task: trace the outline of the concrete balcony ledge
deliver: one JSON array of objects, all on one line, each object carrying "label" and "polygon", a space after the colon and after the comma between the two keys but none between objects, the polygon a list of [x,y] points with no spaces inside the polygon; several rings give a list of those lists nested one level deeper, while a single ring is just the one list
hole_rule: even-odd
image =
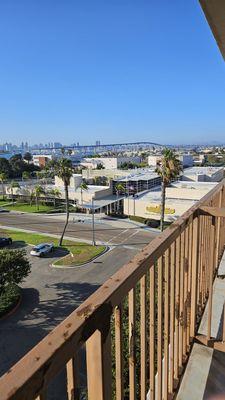
[{"label": "concrete balcony ledge", "polygon": [[[222,394],[225,396],[225,353],[205,346],[200,344],[195,343],[192,350],[179,390],[177,397],[177,400],[202,400],[200,399],[207,400],[213,395]],[[225,255],[224,253],[218,272],[218,276],[215,280],[213,290],[212,321],[212,325],[211,336],[216,338],[218,340],[222,340],[223,312],[223,307],[225,299],[225,279],[222,278],[225,276]],[[198,333],[206,335],[207,331],[208,308],[207,305],[199,328]]]}]

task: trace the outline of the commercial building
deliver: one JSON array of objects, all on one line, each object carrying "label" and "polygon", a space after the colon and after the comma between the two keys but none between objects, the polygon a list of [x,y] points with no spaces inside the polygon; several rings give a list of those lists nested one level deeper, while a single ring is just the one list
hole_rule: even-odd
[{"label": "commercial building", "polygon": [[82,173],[83,178],[89,180],[94,179],[100,177],[105,177],[110,180],[117,178],[126,176],[130,175],[134,173],[134,171],[141,171],[144,169],[130,169],[126,170],[116,169],[84,169],[83,168]]},{"label": "commercial building", "polygon": [[188,168],[184,170],[182,175],[181,177],[182,181],[186,181],[205,182],[218,182],[222,180],[224,176],[224,168],[222,167],[194,167],[192,168]]},{"label": "commercial building", "polygon": [[139,163],[141,158],[137,156],[133,157],[119,156],[117,157],[101,157],[85,158],[81,161],[81,165],[82,165],[89,169],[94,169],[98,167],[98,165],[102,165],[105,169],[115,169],[119,168],[122,164],[126,162],[130,162]]},{"label": "commercial building", "polygon": [[121,195],[122,194],[134,194],[142,192],[150,189],[161,184],[161,179],[155,171],[154,169],[144,169],[137,172],[136,170],[133,174],[132,174],[118,178],[113,179],[112,185],[113,187],[113,194],[117,193],[116,185],[121,184],[124,188],[124,190],[120,190]]},{"label": "commercial building", "polygon": [[[180,161],[182,165],[184,168],[188,167],[192,167],[193,165],[193,159],[192,155],[188,154],[178,154],[177,157]],[[148,165],[154,167],[155,167],[159,164],[160,164],[162,157],[161,155],[151,155],[149,156],[148,157]]]},{"label": "commercial building", "polygon": [[33,161],[34,165],[41,167],[39,168],[44,168],[49,161],[53,159],[53,155],[49,154],[48,155],[44,154],[40,154],[38,155],[33,155]]},{"label": "commercial building", "polygon": [[[112,194],[112,188],[108,186],[87,185],[87,189],[82,189],[81,184],[83,181],[82,175],[80,174],[73,174],[73,175],[70,180],[69,191],[69,199],[75,201],[78,205],[83,204],[83,203],[92,201],[92,198],[98,199]],[[64,196],[64,187],[63,182],[60,178],[56,176],[55,179],[55,187],[59,188],[62,192],[62,196]]]},{"label": "commercial building", "polygon": [[[174,221],[210,191],[216,184],[211,182],[206,183],[204,182],[186,182],[178,181],[171,184],[166,190],[165,221]],[[158,186],[147,192],[138,195],[130,196],[124,199],[124,214],[131,215],[142,217],[148,219],[160,219],[161,190],[162,189]]]}]

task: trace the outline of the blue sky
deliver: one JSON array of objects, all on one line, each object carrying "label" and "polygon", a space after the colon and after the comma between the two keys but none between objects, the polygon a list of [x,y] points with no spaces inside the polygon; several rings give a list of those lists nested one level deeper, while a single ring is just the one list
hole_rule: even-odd
[{"label": "blue sky", "polygon": [[0,142],[8,141],[19,143],[23,140],[32,143],[58,141],[68,144],[78,141],[83,144],[92,143],[100,139],[102,143],[147,140],[162,143],[197,143],[209,141],[225,141],[225,72],[223,60],[197,0],[81,0],[0,0]]}]

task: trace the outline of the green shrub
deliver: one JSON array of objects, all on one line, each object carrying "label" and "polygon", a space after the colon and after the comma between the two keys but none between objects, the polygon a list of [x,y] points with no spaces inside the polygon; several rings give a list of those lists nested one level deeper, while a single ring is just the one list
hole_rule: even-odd
[{"label": "green shrub", "polygon": [[130,216],[130,220],[131,220],[142,223],[144,224],[146,219],[142,217],[138,216]]},{"label": "green shrub", "polygon": [[151,219],[147,219],[146,221],[145,219],[145,224],[150,227],[154,228],[158,228],[160,226],[160,222],[159,220]]},{"label": "green shrub", "polygon": [[8,284],[1,293],[0,298],[0,317],[12,310],[17,303],[19,299],[20,295],[20,288],[15,284]]},{"label": "green shrub", "polygon": [[0,250],[0,296],[4,291],[9,284],[20,284],[23,280],[30,272],[30,263],[27,258],[25,250],[12,250],[7,248]]}]

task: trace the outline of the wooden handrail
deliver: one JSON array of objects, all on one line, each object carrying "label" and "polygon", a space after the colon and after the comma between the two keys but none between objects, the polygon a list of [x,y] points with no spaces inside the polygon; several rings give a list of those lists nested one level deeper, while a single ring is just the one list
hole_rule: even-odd
[{"label": "wooden handrail", "polygon": [[[74,351],[82,346],[91,336],[100,331],[103,338],[108,337],[110,329],[109,321],[116,307],[120,307],[125,297],[149,271],[150,267],[154,265],[160,257],[164,264],[164,253],[176,243],[180,243],[182,232],[188,233],[186,246],[191,242],[193,221],[197,218],[200,224],[206,223],[200,215],[200,210],[204,211],[205,207],[209,207],[221,192],[225,184],[225,179],[213,189],[175,222],[149,244],[129,262],[110,278],[94,293],[17,363],[5,374],[0,379],[0,390],[1,400],[33,400],[47,387],[49,383],[66,365],[74,355]],[[192,286],[196,294],[196,305],[198,301],[199,291],[193,279],[194,274],[199,274],[198,267],[190,261],[191,268],[194,268],[192,276],[186,276],[185,284],[187,289],[185,293],[186,301]],[[185,248],[183,252],[176,256],[176,262],[185,263]],[[193,310],[191,314],[192,328],[194,331],[197,310]],[[181,326],[180,317],[175,314],[174,324],[179,323],[179,331]],[[102,343],[98,336],[92,343]],[[178,286],[184,284],[179,281],[175,286],[180,294]],[[195,262],[198,263],[198,253],[195,253]],[[224,246],[224,237],[220,244],[220,249]],[[188,257],[193,257],[191,249]],[[180,334],[183,341],[183,334],[181,329]],[[182,347],[180,353],[182,363]],[[89,366],[92,359],[88,358]],[[184,272],[186,267],[182,263]],[[206,236],[204,243],[208,240]]]},{"label": "wooden handrail", "polygon": [[198,208],[200,209],[199,210],[202,215],[210,215],[216,217],[225,217],[225,207],[216,207],[202,206]]}]

